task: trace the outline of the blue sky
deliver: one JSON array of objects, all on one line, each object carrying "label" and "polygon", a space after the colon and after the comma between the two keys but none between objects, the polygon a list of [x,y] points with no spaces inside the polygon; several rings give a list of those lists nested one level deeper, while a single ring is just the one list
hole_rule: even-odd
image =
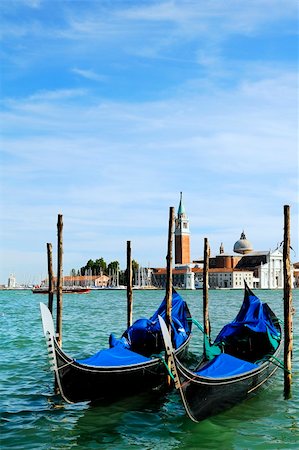
[{"label": "blue sky", "polygon": [[88,259],[104,258],[107,262],[118,260],[125,268],[127,239],[132,241],[132,255],[142,266],[165,266],[169,206],[178,207],[180,190],[190,222],[192,258],[202,257],[204,236],[209,238],[212,254],[217,254],[222,241],[228,254],[244,229],[255,250],[273,249],[283,240],[283,204],[291,205],[293,260],[298,260],[298,86],[297,45],[298,6],[296,0],[227,0],[165,0],[110,0],[86,1],[48,0],[1,0],[1,7],[1,252],[0,283],[6,283],[9,273],[15,273],[18,282],[38,282],[47,273],[46,242],[53,242],[55,263],[57,214],[62,213],[64,220],[64,273],[84,265]]}]

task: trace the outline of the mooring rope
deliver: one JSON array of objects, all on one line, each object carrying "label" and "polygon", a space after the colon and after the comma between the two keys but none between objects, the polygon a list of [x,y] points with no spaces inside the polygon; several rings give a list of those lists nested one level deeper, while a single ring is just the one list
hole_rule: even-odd
[{"label": "mooring rope", "polygon": [[265,357],[261,359],[256,361],[255,363],[257,364],[265,362],[267,359],[271,361],[271,363],[275,365],[279,368],[285,371],[285,372],[290,374],[292,372],[287,369],[286,368],[283,362],[278,358],[273,355],[265,355]]}]

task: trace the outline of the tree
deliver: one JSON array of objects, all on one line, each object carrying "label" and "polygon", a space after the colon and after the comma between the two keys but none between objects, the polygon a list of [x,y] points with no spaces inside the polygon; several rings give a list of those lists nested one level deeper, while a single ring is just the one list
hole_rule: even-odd
[{"label": "tree", "polygon": [[117,261],[113,261],[108,264],[107,269],[108,273],[111,272],[111,273],[116,272],[120,271],[119,270],[119,262]]},{"label": "tree", "polygon": [[[120,284],[127,284],[127,271],[120,271],[120,265],[118,261],[112,261],[107,265],[104,259],[102,257],[95,260],[89,259],[85,266],[81,267],[80,271],[78,271],[78,275],[85,276],[86,274],[99,275],[104,274],[116,278],[117,275],[120,274]],[[132,260],[133,284],[134,282],[134,274],[138,271],[139,265],[136,260]],[[75,273],[71,276],[77,275],[75,269],[72,269],[71,273]]]},{"label": "tree", "polygon": [[94,264],[95,264],[93,260],[91,258],[84,267],[81,267],[80,272],[81,272],[81,276],[84,276],[86,271],[88,271],[90,268],[93,274],[94,268]]},{"label": "tree", "polygon": [[107,271],[107,265],[103,258],[101,257],[95,261],[95,274],[100,276],[101,272],[106,273]]},{"label": "tree", "polygon": [[100,258],[95,261],[91,260],[93,259],[88,260],[87,264],[80,269],[81,274],[83,277],[86,273],[91,271],[92,275],[99,275],[102,273],[106,273],[107,271],[107,265],[103,258]]},{"label": "tree", "polygon": [[132,263],[132,269],[133,273],[137,271],[139,268],[139,263],[135,260],[133,258]]},{"label": "tree", "polygon": [[[136,285],[135,274],[138,270],[139,266],[138,262],[134,260],[132,260],[132,280],[133,286],[135,283]],[[126,270],[121,272],[120,283],[126,285],[127,285],[127,280],[128,278],[127,273],[127,269],[124,269]]]}]

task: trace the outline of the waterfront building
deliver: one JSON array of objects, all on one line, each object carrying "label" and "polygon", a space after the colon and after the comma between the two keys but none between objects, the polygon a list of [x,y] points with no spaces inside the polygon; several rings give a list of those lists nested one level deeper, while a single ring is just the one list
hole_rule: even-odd
[{"label": "waterfront building", "polygon": [[254,287],[262,289],[282,289],[284,280],[283,275],[283,252],[278,248],[273,251],[254,251],[247,254],[240,260],[236,266],[236,269],[248,269],[253,271],[255,283]]},{"label": "waterfront building", "polygon": [[10,274],[9,278],[8,279],[8,283],[7,287],[10,289],[12,289],[16,288],[16,279],[14,274]]},{"label": "waterfront building", "polygon": [[[195,273],[194,268],[191,268],[190,265],[180,266],[175,266],[172,271],[172,283],[175,288],[188,289],[192,289],[192,290],[196,288],[195,283]],[[167,277],[166,268],[152,268],[152,283],[155,287],[162,288],[166,288]],[[202,269],[200,269],[200,276],[199,280],[202,280]]]},{"label": "waterfront building", "polygon": [[[248,283],[250,287],[262,289],[283,289],[283,254],[280,248],[278,248],[273,251],[254,251],[252,245],[246,238],[244,232],[242,232],[241,237],[234,245],[233,249],[238,255],[224,253],[223,245],[221,248],[220,254],[210,258],[210,269],[231,269],[234,273],[240,271],[247,272],[251,272],[252,276],[243,278],[248,282],[249,278],[251,283]],[[237,280],[239,275],[235,275],[235,287],[237,287]]]},{"label": "waterfront building", "polygon": [[64,287],[65,286],[77,286],[88,287],[93,288],[91,287],[102,288],[107,287],[110,283],[112,278],[106,275],[102,274],[100,275],[95,275],[73,276],[65,276],[63,280]]},{"label": "waterfront building", "polygon": [[[244,285],[244,279],[250,288],[271,289],[283,289],[283,254],[280,248],[277,248],[273,251],[255,251],[251,243],[246,237],[243,229],[239,239],[233,244],[233,253],[225,253],[223,243],[221,243],[218,255],[209,257],[209,284],[210,288],[219,288],[242,289]],[[173,286],[178,288],[191,289],[201,288],[203,277],[203,260],[192,261],[190,255],[190,237],[189,220],[183,203],[181,191],[177,216],[175,220],[175,265],[173,269]],[[158,287],[166,288],[166,268],[153,268],[153,283]]]},{"label": "waterfront building", "polygon": [[253,284],[254,278],[253,271],[246,270],[242,270],[226,269],[211,269],[209,272],[209,287],[213,289],[214,288],[244,289],[244,280],[250,288],[253,288]]},{"label": "waterfront building", "polygon": [[[93,276],[89,275],[81,276],[63,276],[63,287],[71,287],[76,286],[92,288],[103,288],[107,287],[111,285],[111,278],[108,276],[103,274],[101,275],[97,275]],[[48,279],[42,281],[41,287],[48,286]],[[55,276],[53,279],[54,289],[57,283],[57,279]]]},{"label": "waterfront building", "polygon": [[[213,269],[209,269],[209,287],[212,289],[222,288],[237,289],[243,289],[245,280],[250,288],[254,288],[254,275],[252,270],[236,270],[232,268],[215,268]],[[203,286],[203,268],[193,264],[179,268],[175,267],[172,272],[173,285],[175,288],[188,289],[201,289]],[[166,287],[166,268],[153,269],[155,284],[157,287],[164,288]]]}]

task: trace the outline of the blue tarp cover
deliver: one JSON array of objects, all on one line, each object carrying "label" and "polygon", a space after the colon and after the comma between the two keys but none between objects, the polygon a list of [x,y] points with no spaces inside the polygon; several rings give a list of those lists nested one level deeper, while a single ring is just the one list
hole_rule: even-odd
[{"label": "blue tarp cover", "polygon": [[221,330],[214,342],[216,344],[223,341],[229,336],[238,334],[244,326],[255,332],[265,333],[269,332],[274,338],[279,338],[279,334],[272,321],[270,309],[267,304],[261,302],[261,300],[252,293],[246,290],[244,300],[241,308],[235,319]]},{"label": "blue tarp cover", "polygon": [[[150,319],[142,318],[134,322],[132,326],[128,328],[120,339],[117,339],[112,333],[109,340],[110,349],[105,349],[88,358],[84,359],[76,360],[78,363],[95,366],[116,366],[136,364],[151,360],[147,356],[161,352],[164,347],[158,316],[161,315],[165,320],[166,312],[166,300],[165,297],[158,309]],[[175,348],[177,348],[187,339],[190,326],[187,320],[189,313],[186,303],[176,291],[173,291],[172,300],[173,339]]]},{"label": "blue tarp cover", "polygon": [[[185,301],[182,298],[176,291],[173,291],[172,298],[172,321],[173,337],[173,341],[175,348],[178,348],[187,338],[190,331],[190,325],[187,319],[187,309]],[[161,330],[158,318],[159,314],[166,321],[166,299],[165,297],[159,308],[149,320],[156,325],[152,328],[157,331],[161,334]]]},{"label": "blue tarp cover", "polygon": [[250,371],[258,367],[258,365],[237,358],[228,354],[222,353],[217,356],[211,361],[201,370],[195,373],[198,375],[210,378],[224,378],[236,375]]},{"label": "blue tarp cover", "polygon": [[150,359],[124,348],[119,346],[108,349],[101,350],[94,355],[86,359],[76,360],[78,363],[87,365],[92,366],[119,366],[135,364],[150,361]]},{"label": "blue tarp cover", "polygon": [[[166,315],[166,297],[164,299],[156,312],[149,319],[143,318],[137,320],[125,331],[120,339],[118,339],[112,334],[110,338],[110,346],[120,346],[131,349],[136,352],[148,356],[154,353],[160,353],[164,348],[163,340],[159,322],[158,315],[162,316],[165,321]],[[173,291],[172,298],[172,338],[175,349],[181,346],[186,340],[190,331],[190,325],[187,319],[189,316],[189,312],[186,303],[176,291]]]},{"label": "blue tarp cover", "polygon": [[[172,320],[176,322],[177,326],[176,325],[176,329],[179,325],[187,331],[190,331],[190,327],[189,323],[187,319],[187,309],[185,301],[182,298],[176,291],[173,291],[172,298]],[[166,299],[165,297],[158,309],[153,315],[150,319],[153,322],[158,321],[158,315],[160,315],[165,321],[166,317]],[[160,331],[160,325],[159,328]]]}]

